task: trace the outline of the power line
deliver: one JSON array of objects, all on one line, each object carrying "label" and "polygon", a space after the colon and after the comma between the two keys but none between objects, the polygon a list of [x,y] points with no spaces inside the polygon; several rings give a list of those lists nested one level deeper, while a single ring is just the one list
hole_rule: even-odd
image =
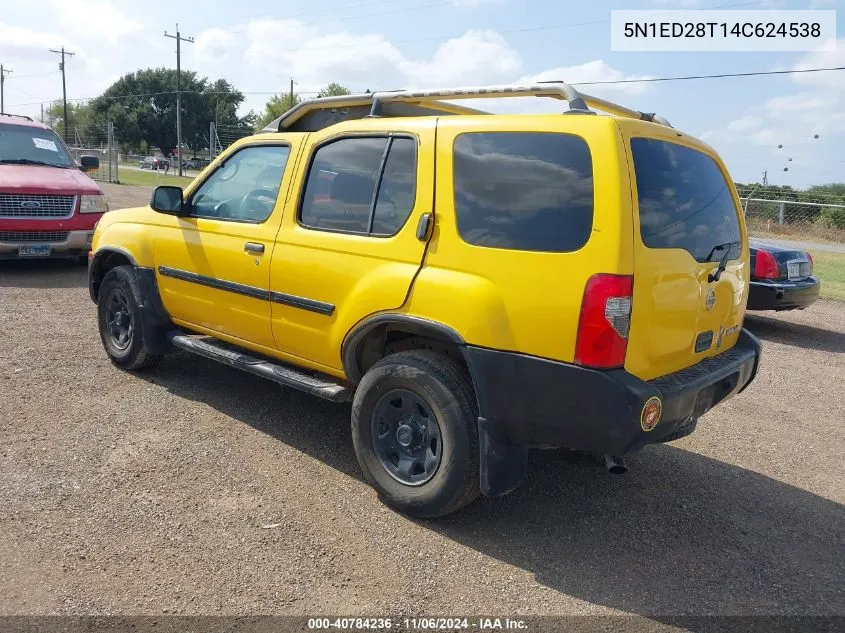
[{"label": "power line", "polygon": [[[576,86],[607,85],[622,84],[681,81],[739,77],[765,76],[845,70],[845,66],[833,67],[785,70],[775,71],[763,71],[736,73],[722,73],[706,75],[700,75],[617,80],[586,82],[574,82],[569,85]],[[163,91],[159,92],[109,96],[77,98],[70,101],[88,101],[96,98],[113,99],[136,98],[177,94],[179,91]],[[182,94],[208,95],[219,94],[232,94],[225,91],[182,91]],[[270,91],[237,91],[244,95],[272,95],[279,94],[280,90]],[[40,102],[13,104],[17,106],[36,105]],[[318,90],[317,91],[301,92],[298,94],[318,94]]]},{"label": "power line", "polygon": [[61,71],[52,71],[32,74],[22,75],[16,75],[15,78],[16,80],[40,77],[56,74]]},{"label": "power line", "polygon": [[[606,24],[610,23],[611,19],[599,19],[590,21],[552,25],[546,25],[499,30],[495,31],[500,35],[528,33]],[[385,11],[341,18],[345,21],[363,18],[410,11],[427,8],[431,8],[454,3],[450,1]],[[291,49],[280,49],[280,52],[289,52],[334,49],[357,48],[361,46],[360,44],[330,44],[317,46],[304,46]],[[445,36],[433,36],[395,40],[391,40],[391,44],[398,44],[437,41],[445,41],[457,38],[461,34]],[[770,4],[776,0],[756,0],[749,2],[726,4],[702,8],[711,10],[735,8]],[[303,26],[315,26],[335,21],[339,18],[334,17],[330,19],[299,24]],[[663,13],[663,15],[672,15],[680,10],[671,10]],[[276,19],[280,21],[293,18],[292,17]]]},{"label": "power line", "polygon": [[577,86],[596,85],[619,84],[661,82],[706,79],[744,77],[806,73],[817,72],[845,70],[845,66],[836,67],[764,71],[737,73],[725,73],[705,75],[680,76],[672,77],[632,79],[588,82],[581,82],[570,84]]}]

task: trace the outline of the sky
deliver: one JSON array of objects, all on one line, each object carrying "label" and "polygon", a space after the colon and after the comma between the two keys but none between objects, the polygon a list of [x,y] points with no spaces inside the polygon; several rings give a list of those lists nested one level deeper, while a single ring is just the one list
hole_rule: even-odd
[{"label": "sky", "polygon": [[[845,0],[663,0],[567,2],[544,0],[245,0],[236,3],[190,0],[0,0],[0,63],[13,70],[5,82],[6,111],[39,116],[41,104],[62,98],[58,57],[48,50],[64,46],[77,54],[66,62],[68,99],[94,98],[122,75],[144,67],[175,67],[175,41],[164,37],[179,24],[181,33],[196,40],[182,45],[182,67],[213,79],[224,77],[247,95],[242,111],[261,110],[271,93],[287,91],[292,77],[297,92],[307,95],[334,80],[354,90],[465,86],[558,79],[571,83],[639,78],[845,66]],[[829,182],[845,182],[845,70],[820,73],[584,87],[585,92],[666,117],[674,126],[711,144],[723,157],[735,181],[758,182],[766,170],[769,183],[802,187]],[[802,53],[720,52],[664,53],[611,51],[610,10],[619,9],[731,8],[751,9],[838,9],[836,50]],[[561,111],[561,102],[528,98],[490,105],[497,111]]]}]

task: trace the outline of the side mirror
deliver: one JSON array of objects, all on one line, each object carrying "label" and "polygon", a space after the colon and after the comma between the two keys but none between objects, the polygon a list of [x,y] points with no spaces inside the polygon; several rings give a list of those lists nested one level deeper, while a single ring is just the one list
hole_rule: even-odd
[{"label": "side mirror", "polygon": [[183,191],[181,187],[175,186],[157,186],[153,192],[151,199],[150,205],[152,209],[158,212],[175,215],[181,215],[183,210]]},{"label": "side mirror", "polygon": [[84,155],[80,157],[80,170],[84,172],[99,169],[100,162],[98,157],[94,156]]}]

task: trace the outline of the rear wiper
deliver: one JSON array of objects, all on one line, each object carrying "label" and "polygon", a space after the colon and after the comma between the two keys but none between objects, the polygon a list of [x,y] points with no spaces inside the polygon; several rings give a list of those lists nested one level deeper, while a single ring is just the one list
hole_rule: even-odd
[{"label": "rear wiper", "polygon": [[726,268],[729,257],[733,246],[738,245],[740,241],[731,241],[714,247],[707,256],[706,261],[710,261],[710,259],[717,250],[726,249],[724,254],[720,260],[717,269],[708,275],[708,282],[711,283],[719,280],[722,273]]},{"label": "rear wiper", "polygon": [[31,165],[37,165],[64,168],[63,166],[58,165],[42,161],[34,160],[23,158],[16,159],[0,159],[0,164],[8,164]]}]

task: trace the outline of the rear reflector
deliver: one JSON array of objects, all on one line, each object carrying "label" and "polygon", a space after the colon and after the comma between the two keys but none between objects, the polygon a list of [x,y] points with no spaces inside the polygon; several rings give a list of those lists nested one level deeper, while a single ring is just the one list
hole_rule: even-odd
[{"label": "rear reflector", "polygon": [[758,250],[756,256],[754,271],[754,275],[758,278],[767,279],[776,279],[780,277],[779,267],[774,255],[766,251]]},{"label": "rear reflector", "polygon": [[624,364],[631,317],[633,276],[598,274],[592,276],[586,284],[582,301],[575,355],[575,362],[580,365],[602,369],[620,367]]}]

